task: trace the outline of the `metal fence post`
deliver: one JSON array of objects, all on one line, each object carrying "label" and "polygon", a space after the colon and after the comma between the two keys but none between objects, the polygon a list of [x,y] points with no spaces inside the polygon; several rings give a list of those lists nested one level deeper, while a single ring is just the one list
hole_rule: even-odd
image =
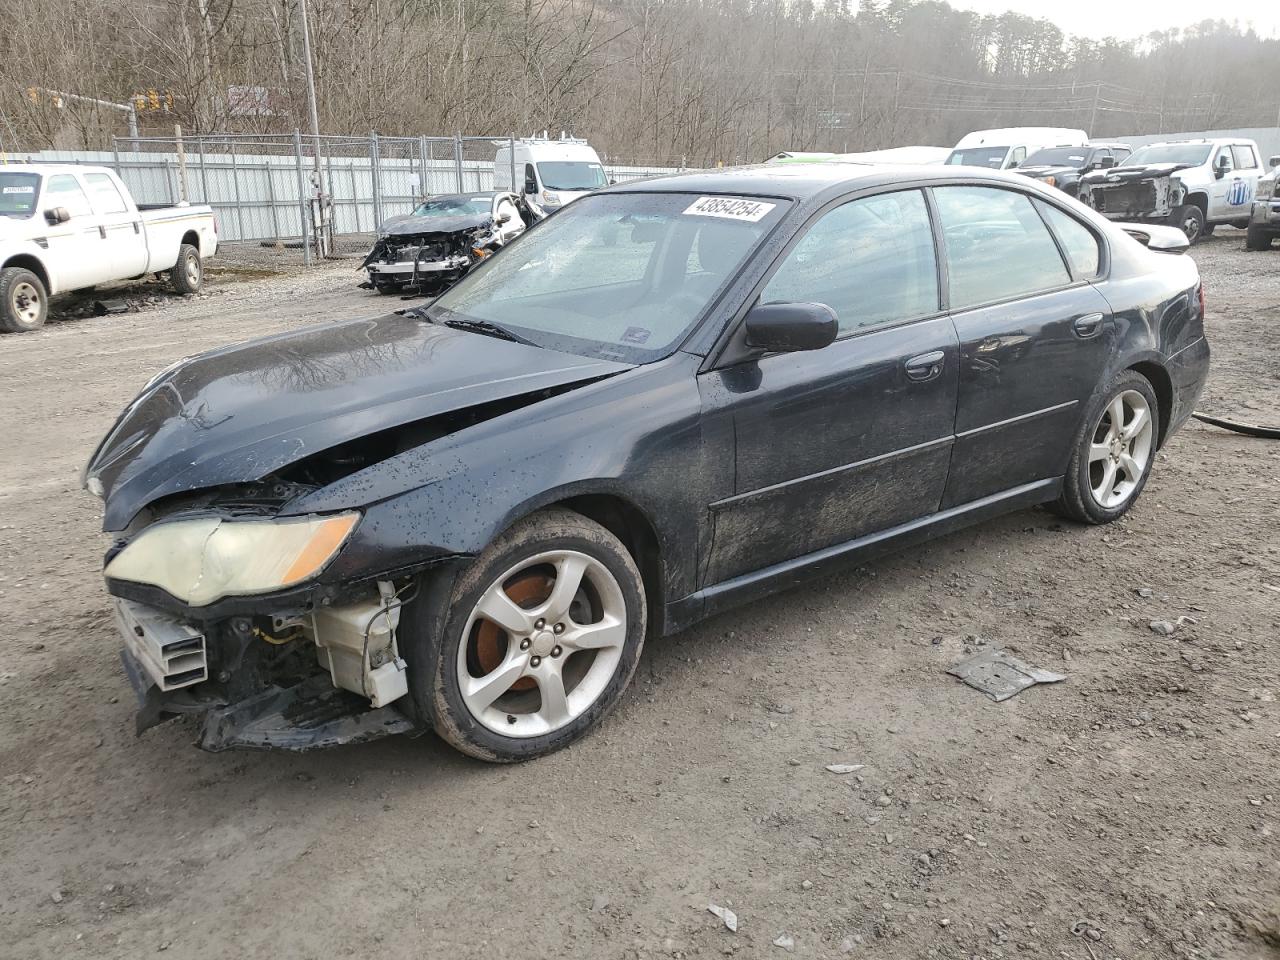
[{"label": "metal fence post", "polygon": [[457,192],[461,193],[466,191],[463,180],[463,143],[461,131],[455,133],[454,143],[455,163],[457,187]]},{"label": "metal fence post", "polygon": [[422,135],[419,139],[420,178],[418,191],[419,197],[414,197],[415,201],[420,198],[424,199],[431,194],[428,186],[427,141],[426,136]]},{"label": "metal fence post", "polygon": [[380,146],[377,131],[371,131],[370,151],[371,165],[373,213],[373,224],[375,233],[380,227],[382,214],[382,199],[380,161]]},{"label": "metal fence post", "polygon": [[112,140],[113,161],[115,171],[123,180],[123,175],[120,166],[120,157],[117,137],[113,135]]},{"label": "metal fence post", "polygon": [[278,244],[280,238],[280,228],[277,207],[277,199],[274,184],[274,165],[269,154],[266,158],[265,171],[267,179],[267,187],[272,223],[274,237]]},{"label": "metal fence post", "polygon": [[304,171],[300,131],[295,130],[293,136],[296,163],[297,183],[299,194],[301,232],[305,266],[311,266],[312,258],[308,225],[308,199],[306,187],[306,179]]},{"label": "metal fence post", "polygon": [[208,180],[204,144],[204,136],[197,137],[198,158],[200,170],[202,191],[202,202],[206,204],[210,203]]},{"label": "metal fence post", "polygon": [[164,160],[166,185],[169,195],[169,205],[176,205],[178,201],[176,195],[175,182],[172,161],[167,155]]},{"label": "metal fence post", "polygon": [[237,239],[242,241],[245,237],[243,214],[243,206],[235,141],[230,141],[229,146],[231,162],[231,172],[236,202],[236,206],[238,233]]}]

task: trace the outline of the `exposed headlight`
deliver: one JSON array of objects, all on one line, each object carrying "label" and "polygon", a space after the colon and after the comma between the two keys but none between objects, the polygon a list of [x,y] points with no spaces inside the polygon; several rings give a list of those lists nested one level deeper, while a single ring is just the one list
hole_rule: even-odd
[{"label": "exposed headlight", "polygon": [[1053,175],[1049,175],[1039,178],[1042,182],[1048,185],[1052,186],[1056,186],[1056,179]]},{"label": "exposed headlight", "polygon": [[550,191],[544,191],[543,195],[543,199],[546,204],[554,206],[560,204],[560,198],[557,193]]},{"label": "exposed headlight", "polygon": [[305,581],[320,572],[350,535],[360,518],[358,512],[332,516],[281,520],[231,521],[212,517],[159,523],[145,530],[107,565],[105,575],[110,578],[155,585],[191,606],[203,606],[225,596],[267,593]]}]

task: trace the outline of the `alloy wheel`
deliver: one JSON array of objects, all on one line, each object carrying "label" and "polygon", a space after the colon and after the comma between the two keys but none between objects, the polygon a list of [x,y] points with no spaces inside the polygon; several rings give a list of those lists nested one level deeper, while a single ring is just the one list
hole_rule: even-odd
[{"label": "alloy wheel", "polygon": [[1136,390],[1125,390],[1112,399],[1105,409],[1095,429],[1089,451],[1089,483],[1094,500],[1104,509],[1113,510],[1125,504],[1133,495],[1150,464],[1154,443],[1154,427],[1151,409],[1145,397]]},{"label": "alloy wheel", "polygon": [[486,588],[470,614],[458,648],[457,672],[462,700],[475,720],[495,734],[519,738],[540,736],[565,727],[587,711],[605,691],[621,659],[628,632],[624,595],[616,579],[602,562],[582,552],[556,550],[538,554],[511,567]]},{"label": "alloy wheel", "polygon": [[186,277],[189,285],[193,287],[198,286],[201,278],[201,266],[198,258],[194,255],[187,255],[184,266]]}]

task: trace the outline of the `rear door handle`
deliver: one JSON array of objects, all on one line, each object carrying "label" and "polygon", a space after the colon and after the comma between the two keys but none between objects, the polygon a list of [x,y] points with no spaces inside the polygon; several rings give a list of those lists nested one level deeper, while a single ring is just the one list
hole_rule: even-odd
[{"label": "rear door handle", "polygon": [[927,382],[935,379],[941,374],[945,358],[945,353],[939,350],[909,358],[905,364],[906,374],[910,380],[918,382]]},{"label": "rear door handle", "polygon": [[1073,330],[1078,337],[1085,339],[1095,336],[1103,327],[1104,315],[1100,313],[1095,313],[1076,318],[1073,322]]}]

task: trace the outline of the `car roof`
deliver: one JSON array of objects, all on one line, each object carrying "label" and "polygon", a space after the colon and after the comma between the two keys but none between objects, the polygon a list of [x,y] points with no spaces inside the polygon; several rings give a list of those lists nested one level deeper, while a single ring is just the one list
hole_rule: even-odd
[{"label": "car roof", "polygon": [[960,180],[971,182],[979,180],[1025,188],[1026,178],[983,168],[933,164],[872,163],[835,160],[820,163],[785,165],[755,165],[670,175],[616,185],[600,192],[621,193],[648,192],[766,196],[805,200],[821,195],[841,192],[840,188],[855,189],[907,182]]},{"label": "car roof", "polygon": [[42,163],[20,164],[9,163],[0,165],[0,171],[14,173],[33,173],[47,176],[62,173],[111,173],[110,168],[99,165],[90,165],[75,163]]}]

